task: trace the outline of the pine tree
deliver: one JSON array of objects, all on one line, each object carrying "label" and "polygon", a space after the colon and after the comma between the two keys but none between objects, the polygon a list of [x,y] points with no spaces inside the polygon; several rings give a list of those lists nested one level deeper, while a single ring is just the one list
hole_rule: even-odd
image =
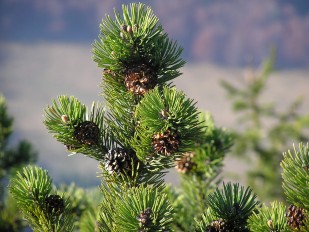
[{"label": "pine tree", "polygon": [[[122,15],[115,10],[115,20],[108,16],[102,20],[100,37],[93,45],[94,60],[103,71],[102,95],[105,99],[105,104],[93,103],[90,109],[73,96],[59,96],[45,110],[45,118],[44,123],[48,131],[73,154],[79,153],[98,161],[100,170],[101,186],[98,207],[82,197],[83,201],[75,198],[86,195],[73,187],[63,188],[54,186],[48,171],[36,166],[27,166],[11,180],[9,188],[26,220],[35,231],[90,231],[114,232],[123,231],[186,231],[242,232],[253,231],[260,231],[268,226],[266,231],[284,231],[307,228],[308,208],[308,149],[301,148],[300,153],[285,155],[282,163],[283,171],[283,186],[292,205],[286,214],[282,204],[273,203],[270,210],[267,206],[261,208],[257,196],[250,187],[244,187],[237,183],[223,183],[220,174],[223,160],[233,143],[233,137],[230,132],[215,125],[210,113],[199,112],[194,101],[173,86],[172,80],[180,75],[180,68],[185,64],[180,56],[183,49],[170,40],[151,9],[140,3],[122,6]],[[179,171],[180,179],[179,187],[166,185],[163,178],[171,167]],[[82,205],[88,209],[84,211]]]}]

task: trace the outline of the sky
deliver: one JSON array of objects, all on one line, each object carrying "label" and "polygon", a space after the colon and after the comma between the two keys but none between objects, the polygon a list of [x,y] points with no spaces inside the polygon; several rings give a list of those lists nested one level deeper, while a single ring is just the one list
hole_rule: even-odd
[{"label": "sky", "polygon": [[[97,162],[80,155],[69,157],[63,145],[55,141],[43,125],[44,109],[52,100],[63,94],[76,97],[87,106],[91,106],[92,101],[102,101],[100,85],[102,72],[92,60],[91,45],[98,37],[100,23],[105,14],[113,15],[113,8],[120,10],[123,3],[129,1],[105,0],[65,0],[44,1],[40,0],[0,0],[0,91],[7,99],[10,114],[15,118],[14,125],[13,143],[23,139],[29,140],[39,152],[39,165],[49,170],[52,177],[57,183],[74,181],[86,186],[99,185],[99,171]],[[295,0],[258,0],[213,1],[201,0],[157,0],[155,1],[142,1],[152,7],[168,35],[184,48],[183,57],[187,62],[181,77],[174,82],[176,86],[198,102],[197,106],[212,113],[219,126],[230,127],[235,124],[225,95],[218,83],[220,79],[242,82],[242,69],[250,65],[257,67],[268,54],[270,49],[275,46],[278,50],[276,66],[278,70],[284,72],[275,78],[267,92],[267,100],[278,100],[282,108],[300,94],[306,96],[305,107],[309,108],[308,84],[309,50],[309,1]]]}]

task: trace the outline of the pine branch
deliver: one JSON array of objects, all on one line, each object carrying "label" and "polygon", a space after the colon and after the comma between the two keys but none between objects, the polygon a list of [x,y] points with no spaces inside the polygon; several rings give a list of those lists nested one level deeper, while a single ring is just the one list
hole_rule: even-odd
[{"label": "pine branch", "polygon": [[202,180],[196,176],[182,174],[181,177],[179,187],[175,190],[177,194],[173,199],[173,207],[175,210],[175,214],[173,222],[174,227],[181,231],[193,231],[196,225],[195,220],[200,220],[202,215],[208,207],[208,195],[212,193],[215,189],[216,183],[212,183],[213,179],[209,180]]},{"label": "pine branch", "polygon": [[111,142],[107,133],[107,129],[104,120],[104,108],[93,103],[92,108],[88,114],[86,106],[82,104],[75,97],[62,96],[58,96],[58,103],[53,99],[53,106],[48,106],[45,110],[45,118],[44,123],[49,131],[54,136],[56,140],[64,144],[68,150],[74,153],[80,153],[98,160],[102,160],[103,156],[111,145]]},{"label": "pine branch", "polygon": [[99,223],[100,231],[117,231],[118,226],[115,223],[115,219],[116,215],[114,214],[115,210],[115,199],[119,199],[119,204],[121,204],[123,200],[121,198],[129,193],[127,192],[132,190],[130,189],[143,188],[147,188],[156,189],[156,191],[163,192],[164,188],[164,182],[163,177],[165,174],[165,172],[150,172],[147,168],[143,168],[137,167],[138,172],[136,170],[132,172],[131,176],[126,173],[115,173],[111,174],[107,172],[104,172],[104,168],[100,167],[103,171],[102,175],[105,180],[101,186],[101,191],[103,195],[104,200],[101,205],[100,218]]},{"label": "pine branch", "polygon": [[106,72],[104,74],[104,80],[101,85],[103,89],[103,95],[106,101],[107,106],[109,110],[105,118],[107,125],[109,125],[109,132],[112,141],[119,146],[126,148],[130,148],[130,141],[134,135],[136,124],[134,116],[136,101],[134,95],[127,91],[124,85],[117,80],[113,74]]},{"label": "pine branch", "polygon": [[136,116],[139,121],[139,126],[132,145],[136,151],[138,157],[145,162],[149,162],[151,166],[160,168],[164,164],[165,164],[164,168],[173,166],[175,158],[180,157],[183,152],[192,150],[196,140],[201,134],[201,129],[198,117],[199,113],[192,100],[185,97],[184,93],[178,92],[175,88],[163,87],[162,93],[158,87],[145,96],[137,107],[136,112]]},{"label": "pine branch", "polygon": [[207,208],[205,212],[202,216],[200,220],[196,220],[196,224],[195,229],[196,232],[214,231],[218,231],[223,230],[223,232],[225,228],[219,228],[222,227],[220,223],[220,219],[218,220],[215,219],[214,213],[211,208]]},{"label": "pine branch", "polygon": [[248,218],[259,204],[256,200],[256,196],[254,193],[252,196],[252,190],[249,188],[244,189],[242,185],[239,190],[239,184],[229,184],[223,184],[223,190],[216,189],[216,191],[208,196],[209,206],[212,210],[217,219],[223,219],[228,228],[234,228],[238,231],[248,231],[247,226],[247,220]]},{"label": "pine branch", "polygon": [[153,13],[152,9],[141,3],[133,3],[128,6],[122,5],[123,17],[119,13],[115,11],[116,20],[112,20],[108,15],[102,22],[101,27],[100,41],[96,41],[93,45],[94,61],[97,61],[99,67],[105,68],[119,74],[123,73],[128,68],[140,65],[145,65],[153,71],[154,83],[164,83],[180,75],[179,68],[183,66],[185,62],[180,57],[183,48],[179,48],[176,43],[169,40],[166,33],[164,33],[161,25],[158,25],[158,19]]},{"label": "pine branch", "polygon": [[78,231],[96,231],[94,230],[87,230],[82,227],[90,228],[89,226],[95,227],[96,223],[96,217],[99,213],[99,205],[102,200],[102,196],[100,190],[97,188],[86,189],[76,186],[73,182],[69,185],[60,185],[58,189],[58,194],[64,194],[71,197],[68,200],[71,208],[70,212],[73,218],[74,222],[75,230]]},{"label": "pine branch", "polygon": [[180,182],[177,194],[172,202],[175,209],[175,215],[173,225],[181,231],[193,231],[196,225],[195,220],[199,221],[206,208],[208,207],[208,195],[212,193],[220,181],[219,174],[223,165],[223,159],[232,144],[232,138],[229,132],[215,126],[213,119],[209,113],[202,113],[199,119],[202,127],[203,127],[202,134],[198,139],[193,149],[189,152],[184,153],[181,159],[176,161],[176,168],[180,175]]},{"label": "pine branch", "polygon": [[102,171],[101,175],[104,180],[110,184],[108,188],[117,189],[121,192],[129,188],[136,187],[143,185],[149,185],[157,188],[164,189],[164,181],[163,177],[164,177],[167,171],[152,171],[150,167],[145,165],[141,162],[135,160],[131,160],[131,165],[122,170],[116,171],[111,171],[109,168],[111,167],[105,162],[100,162],[100,168]]},{"label": "pine branch", "polygon": [[70,206],[66,197],[55,194],[51,194],[52,190],[52,180],[49,176],[46,170],[43,170],[35,166],[27,166],[11,180],[9,188],[11,193],[16,200],[18,206],[25,218],[35,231],[53,232],[72,231],[74,230]]},{"label": "pine branch", "polygon": [[286,208],[283,203],[282,203],[275,201],[276,202],[271,202],[270,207],[264,205],[251,215],[248,220],[249,227],[251,232],[269,231],[273,232],[280,231],[285,232],[292,231],[287,225],[287,219],[285,215]]},{"label": "pine branch", "polygon": [[[136,188],[132,188],[120,195],[114,195],[112,203],[107,201],[105,201],[102,205],[100,225],[102,231],[166,231],[170,231],[169,226],[172,221],[172,206],[168,203],[166,194],[156,188],[142,185]],[[103,193],[107,193],[107,198],[110,199],[111,195],[105,189]]]},{"label": "pine branch", "polygon": [[210,113],[207,112],[202,114],[200,120],[202,125],[205,129],[205,135],[200,137],[198,142],[192,151],[195,153],[194,159],[193,159],[196,164],[195,172],[199,175],[204,175],[204,177],[201,176],[202,179],[211,179],[216,177],[220,172],[223,165],[223,161],[225,157],[230,150],[234,142],[234,138],[231,133],[231,132],[223,128],[217,127]]},{"label": "pine branch", "polygon": [[300,143],[298,149],[294,146],[294,154],[290,151],[283,154],[284,157],[281,163],[282,171],[282,175],[283,181],[282,185],[285,194],[289,202],[298,206],[304,208],[309,212],[309,200],[308,195],[309,189],[308,185],[309,181],[309,145],[307,145]]}]

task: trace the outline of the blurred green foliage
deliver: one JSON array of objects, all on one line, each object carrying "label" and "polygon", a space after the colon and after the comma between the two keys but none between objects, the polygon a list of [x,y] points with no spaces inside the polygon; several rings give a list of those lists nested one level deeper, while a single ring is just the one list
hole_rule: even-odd
[{"label": "blurred green foliage", "polygon": [[302,104],[302,99],[298,98],[291,103],[283,112],[279,112],[277,104],[270,102],[266,102],[262,100],[263,93],[268,87],[267,82],[271,76],[274,68],[275,58],[275,51],[273,50],[270,56],[266,59],[262,65],[262,69],[258,72],[251,71],[246,77],[242,86],[238,87],[226,81],[222,81],[222,85],[231,100],[232,107],[234,111],[238,116],[238,120],[233,132],[235,139],[235,145],[233,150],[233,154],[246,160],[250,168],[247,174],[247,184],[251,186],[257,194],[262,200],[266,200],[283,199],[283,191],[281,187],[281,174],[280,162],[282,159],[282,151],[288,150],[294,143],[308,141],[309,136],[308,132],[309,124],[309,114],[304,115],[300,114],[300,108]]}]

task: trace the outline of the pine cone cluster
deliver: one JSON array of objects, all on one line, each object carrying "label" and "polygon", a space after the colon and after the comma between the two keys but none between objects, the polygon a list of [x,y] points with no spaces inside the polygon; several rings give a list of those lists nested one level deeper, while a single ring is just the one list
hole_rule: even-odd
[{"label": "pine cone cluster", "polygon": [[65,146],[69,151],[78,149],[80,147],[73,146],[75,145],[65,144]]},{"label": "pine cone cluster", "polygon": [[99,127],[93,122],[91,121],[85,121],[83,122],[78,124],[74,129],[74,136],[77,140],[79,142],[82,144],[88,145],[90,146],[95,145],[99,143],[100,133]]},{"label": "pine cone cluster", "polygon": [[104,68],[103,72],[103,76],[108,75],[115,76],[115,73],[112,71],[106,68]]},{"label": "pine cone cluster", "polygon": [[290,205],[288,208],[288,212],[286,214],[287,219],[288,217],[288,221],[287,222],[289,226],[293,229],[300,229],[300,227],[304,225],[304,221],[306,220],[305,212],[303,208],[299,208],[294,205]]},{"label": "pine cone cluster", "polygon": [[210,225],[208,227],[206,231],[207,232],[225,232],[227,231],[226,224],[225,220],[221,219],[216,220],[212,221]]},{"label": "pine cone cluster", "polygon": [[152,140],[152,145],[155,151],[160,154],[164,155],[169,156],[173,153],[178,151],[180,143],[180,141],[179,137],[177,133],[172,131],[173,130],[168,129],[166,132],[162,133],[158,133],[153,135]]},{"label": "pine cone cluster", "polygon": [[117,148],[109,151],[105,156],[105,168],[110,174],[119,173],[126,173],[132,169],[132,155],[122,148]]},{"label": "pine cone cluster", "polygon": [[196,165],[197,164],[193,161],[194,153],[192,152],[186,152],[181,159],[176,162],[176,167],[177,171],[178,171],[185,174],[190,172]]},{"label": "pine cone cluster", "polygon": [[250,231],[247,227],[246,225],[237,225],[237,222],[235,225],[235,222],[230,222],[224,219],[220,218],[220,219],[212,221],[210,225],[207,227],[206,232],[248,232]]},{"label": "pine cone cluster", "polygon": [[61,214],[63,211],[65,206],[64,205],[64,200],[58,195],[49,195],[45,200],[46,208],[48,212],[48,213],[53,214],[51,213],[57,214]]},{"label": "pine cone cluster", "polygon": [[134,24],[133,26],[124,24],[122,26],[121,24],[120,30],[121,28],[120,36],[122,39],[126,41],[127,40],[126,35],[128,35],[132,36],[133,34],[133,32],[137,32],[138,28],[138,24]]},{"label": "pine cone cluster", "polygon": [[147,66],[142,64],[135,67],[130,68],[125,71],[125,85],[128,91],[129,91],[136,95],[143,95],[151,89],[153,89],[156,83],[155,84],[154,77],[154,73],[151,68],[147,67]]},{"label": "pine cone cluster", "polygon": [[141,211],[139,215],[138,214],[137,219],[139,223],[140,228],[139,232],[143,232],[146,225],[150,223],[151,219],[150,216],[152,212],[151,208],[147,207],[149,208],[147,208],[143,211]]}]

